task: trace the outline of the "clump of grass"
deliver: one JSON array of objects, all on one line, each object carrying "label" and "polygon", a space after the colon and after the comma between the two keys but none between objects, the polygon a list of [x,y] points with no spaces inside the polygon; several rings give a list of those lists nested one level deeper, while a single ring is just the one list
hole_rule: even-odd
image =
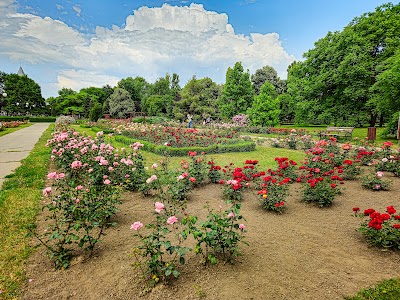
[{"label": "clump of grass", "polygon": [[44,133],[35,146],[28,157],[21,162],[22,164],[3,184],[0,194],[0,279],[0,299],[16,299],[21,293],[21,289],[26,281],[24,267],[29,256],[33,249],[29,244],[29,238],[26,238],[27,231],[25,228],[26,224],[34,223],[37,215],[47,172],[50,154],[51,149],[47,148],[45,144],[50,137],[54,126],[50,126]]},{"label": "clump of grass", "polygon": [[375,287],[365,289],[358,292],[356,296],[350,297],[345,297],[346,300],[391,300],[400,299],[400,279],[390,279],[378,283]]}]

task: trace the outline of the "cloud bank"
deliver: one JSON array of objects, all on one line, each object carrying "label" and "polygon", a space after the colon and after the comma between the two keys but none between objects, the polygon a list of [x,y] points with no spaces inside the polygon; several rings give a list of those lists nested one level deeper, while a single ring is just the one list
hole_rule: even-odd
[{"label": "cloud bank", "polygon": [[262,34],[254,32],[248,36],[236,34],[226,14],[208,11],[202,5],[194,4],[187,6],[174,6],[167,4],[156,8],[141,7],[128,16],[124,25],[119,27],[115,25],[111,28],[97,27],[94,33],[90,36],[84,34],[62,22],[48,17],[42,18],[36,15],[17,13],[13,0],[3,0],[0,6],[0,57],[5,57],[15,62],[22,61],[23,63],[44,64],[54,70],[52,77],[57,78],[57,82],[42,84],[43,92],[55,94],[54,86],[72,88],[76,90],[90,85],[99,86],[106,84],[114,85],[120,78],[142,76],[151,82],[169,72],[180,74],[182,86],[194,75],[198,77],[208,76],[218,82],[224,82],[226,69],[240,60],[244,67],[252,72],[266,65],[273,66],[281,77],[286,78],[286,67],[295,60],[294,56],[288,54],[283,47],[277,33]]}]

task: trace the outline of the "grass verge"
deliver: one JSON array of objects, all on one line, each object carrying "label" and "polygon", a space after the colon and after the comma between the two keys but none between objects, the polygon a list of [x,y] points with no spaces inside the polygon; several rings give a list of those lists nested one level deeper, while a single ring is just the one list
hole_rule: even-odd
[{"label": "grass verge", "polygon": [[28,124],[24,124],[17,126],[19,127],[11,128],[6,128],[2,131],[0,131],[0,137],[16,131],[30,126],[33,124],[31,123],[26,123]]},{"label": "grass verge", "polygon": [[22,165],[4,182],[0,193],[0,299],[17,299],[21,293],[21,289],[27,283],[24,267],[29,256],[33,249],[29,244],[29,239],[25,237],[27,233],[25,229],[26,224],[33,223],[37,215],[47,172],[50,154],[51,149],[45,146],[47,140],[51,138],[51,132],[54,130],[52,124],[44,133],[36,144],[27,158],[22,161]]},{"label": "grass verge", "polygon": [[396,300],[400,299],[400,279],[390,279],[378,283],[375,287],[370,288],[362,290],[352,297],[345,297],[346,300]]}]

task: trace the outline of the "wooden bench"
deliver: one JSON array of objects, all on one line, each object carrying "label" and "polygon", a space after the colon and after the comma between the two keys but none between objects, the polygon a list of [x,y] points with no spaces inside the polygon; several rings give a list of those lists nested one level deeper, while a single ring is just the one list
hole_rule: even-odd
[{"label": "wooden bench", "polygon": [[346,138],[350,138],[352,137],[352,133],[354,129],[354,127],[332,127],[328,126],[325,131],[320,132],[320,139],[333,137],[338,138],[342,137]]}]

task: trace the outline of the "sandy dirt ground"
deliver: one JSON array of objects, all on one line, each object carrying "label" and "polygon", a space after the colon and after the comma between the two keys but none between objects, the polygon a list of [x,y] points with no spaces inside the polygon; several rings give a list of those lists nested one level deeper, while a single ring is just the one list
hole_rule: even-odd
[{"label": "sandy dirt ground", "polygon": [[[180,268],[181,277],[167,285],[160,284],[148,293],[143,293],[143,282],[139,271],[133,267],[134,259],[130,254],[135,244],[129,225],[135,221],[148,222],[152,221],[153,200],[142,196],[138,193],[124,193],[119,212],[115,218],[119,225],[109,230],[92,258],[76,257],[69,269],[61,271],[54,270],[52,264],[41,247],[31,258],[27,270],[29,280],[22,299],[36,300],[41,299],[83,299],[87,300],[110,299],[227,299],[231,300],[286,299],[319,299],[343,299],[343,296],[353,295],[360,289],[368,287],[381,280],[400,276],[400,251],[385,251],[369,246],[356,230],[362,221],[352,215],[352,208],[358,206],[361,210],[372,207],[381,212],[385,211],[386,206],[393,205],[400,210],[400,178],[388,176],[393,182],[391,191],[374,192],[362,188],[360,181],[345,182],[345,189],[330,208],[321,208],[301,202],[301,184],[291,184],[291,194],[287,200],[287,211],[281,215],[264,211],[253,192],[246,192],[242,204],[242,212],[247,231],[245,239],[250,245],[241,245],[241,255],[234,264],[219,264],[215,266],[205,266],[200,262],[200,257],[191,252],[187,255],[187,264]],[[191,192],[187,211],[194,212],[204,218],[206,210],[203,206],[207,203],[216,208],[223,204],[221,187],[217,185],[208,185]],[[43,216],[40,216],[38,222],[43,222]]]}]

